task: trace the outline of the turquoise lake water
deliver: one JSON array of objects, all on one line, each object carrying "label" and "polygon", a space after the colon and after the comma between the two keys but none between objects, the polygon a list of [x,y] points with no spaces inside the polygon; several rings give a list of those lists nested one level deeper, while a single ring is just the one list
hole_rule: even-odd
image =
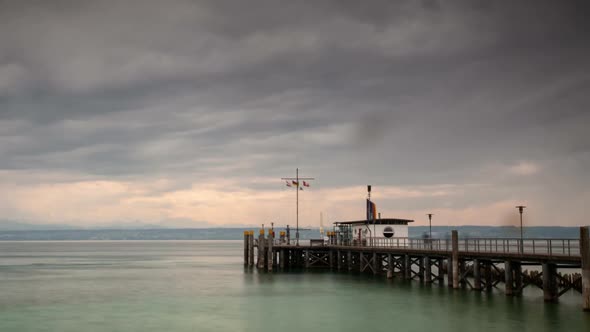
[{"label": "turquoise lake water", "polygon": [[527,288],[523,298],[507,298],[498,291],[488,294],[435,286],[423,286],[417,283],[356,274],[321,272],[267,274],[245,270],[242,263],[242,241],[82,241],[78,242],[0,242],[0,331],[77,331],[169,331],[366,331],[590,331],[590,315],[580,311],[581,297],[573,292],[560,297],[560,304],[544,304],[541,290]]}]

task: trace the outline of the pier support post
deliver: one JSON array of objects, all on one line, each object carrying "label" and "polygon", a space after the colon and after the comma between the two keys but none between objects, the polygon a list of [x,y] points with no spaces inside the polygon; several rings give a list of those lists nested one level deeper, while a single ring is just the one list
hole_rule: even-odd
[{"label": "pier support post", "polygon": [[580,248],[582,272],[582,303],[584,311],[590,311],[590,244],[589,227],[580,227]]},{"label": "pier support post", "polygon": [[380,263],[380,258],[375,251],[372,255],[373,267],[373,274],[376,275],[381,272],[379,269],[381,264]]},{"label": "pier support post", "polygon": [[522,277],[522,266],[520,261],[518,262],[514,262],[513,260],[512,265],[512,267],[514,275],[514,292],[513,290],[514,295],[522,295],[523,286]]},{"label": "pier support post", "polygon": [[274,258],[273,243],[274,237],[273,230],[269,230],[267,241],[267,270],[270,272],[274,271],[273,270]]},{"label": "pier support post", "polygon": [[412,265],[410,257],[407,253],[405,256],[404,254],[404,278],[408,280],[410,280],[412,277],[411,273],[412,271]]},{"label": "pier support post", "polygon": [[249,254],[249,231],[244,231],[244,266],[248,266]]},{"label": "pier support post", "polygon": [[[467,286],[466,279],[467,278],[466,273],[467,268],[466,263],[466,261],[462,260],[460,260],[459,263],[459,269],[458,274],[460,279],[460,284],[461,288],[465,288]],[[462,274],[465,277],[461,278]]]},{"label": "pier support post", "polygon": [[478,259],[474,259],[473,262],[473,272],[474,282],[473,289],[477,291],[481,291],[482,287],[481,286],[481,273],[480,260]]},{"label": "pier support post", "polygon": [[456,230],[452,230],[452,265],[451,263],[452,269],[452,275],[450,272],[449,276],[453,275],[452,276],[452,285],[454,289],[458,289],[459,287],[459,265],[458,242],[458,231]]},{"label": "pier support post", "polygon": [[249,267],[253,267],[255,263],[254,256],[254,231],[249,231]]},{"label": "pier support post", "polygon": [[452,261],[452,257],[448,256],[446,260],[446,267],[447,279],[447,283],[448,287],[452,288],[454,283],[453,278],[453,274]]},{"label": "pier support post", "polygon": [[348,251],[347,253],[347,257],[348,271],[352,271],[352,251]]},{"label": "pier support post", "polygon": [[484,264],[484,268],[485,282],[486,286],[485,287],[487,292],[488,292],[492,291],[493,287],[493,283],[492,266],[492,261],[485,261]]},{"label": "pier support post", "polygon": [[[334,268],[334,260],[333,255],[334,257],[334,251],[330,250],[328,252],[329,257],[328,255],[329,261],[329,266],[331,270]],[[330,236],[330,240],[331,242],[331,238]]]},{"label": "pier support post", "polygon": [[361,252],[359,252],[359,259],[358,264],[359,262],[358,269],[359,267],[359,272],[363,272],[363,260],[366,260],[365,253]]},{"label": "pier support post", "polygon": [[264,261],[265,255],[265,243],[264,230],[261,230],[259,236],[258,242],[257,259],[257,267],[262,270],[265,266],[265,259]]},{"label": "pier support post", "polygon": [[342,258],[340,250],[338,250],[336,251],[337,257],[337,270],[340,271],[341,269]]},{"label": "pier support post", "polygon": [[438,260],[438,273],[437,271],[438,276],[437,277],[439,286],[444,286],[444,259],[440,258]]},{"label": "pier support post", "polygon": [[306,249],[304,252],[305,265],[304,263],[305,268],[309,268],[310,264],[309,257],[309,250]]},{"label": "pier support post", "polygon": [[558,298],[558,292],[556,278],[556,265],[552,263],[542,263],[543,277],[543,288],[544,298],[545,302],[557,302]]},{"label": "pier support post", "polygon": [[427,257],[424,257],[424,264],[423,262],[424,268],[424,273],[423,278],[424,278],[426,283],[431,283],[432,281],[432,277],[431,260],[429,256],[425,256]]},{"label": "pier support post", "polygon": [[285,249],[281,249],[279,253],[279,267],[281,270],[285,269]]},{"label": "pier support post", "polygon": [[419,257],[417,258],[418,270],[418,276],[420,283],[424,283],[424,273],[425,269],[424,268],[424,257]]},{"label": "pier support post", "polygon": [[513,294],[513,285],[514,287],[513,275],[512,262],[508,260],[504,262],[505,270],[505,295],[508,296],[512,296]]},{"label": "pier support post", "polygon": [[393,260],[393,256],[392,254],[388,254],[387,256],[388,268],[387,273],[387,277],[388,279],[392,279],[393,278],[394,270]]}]

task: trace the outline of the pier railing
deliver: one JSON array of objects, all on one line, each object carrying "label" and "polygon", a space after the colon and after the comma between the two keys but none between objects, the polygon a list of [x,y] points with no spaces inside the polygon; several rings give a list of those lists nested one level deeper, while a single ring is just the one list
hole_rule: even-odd
[{"label": "pier railing", "polygon": [[[467,238],[458,240],[458,248],[460,252],[492,253],[505,253],[542,255],[553,256],[580,256],[580,243],[579,239],[558,239],[554,238],[550,239],[539,238],[522,240],[518,238]],[[396,238],[374,237],[361,241],[352,241],[337,243],[333,245],[346,246],[363,247],[398,248],[405,249],[435,251],[452,251],[452,246],[451,239],[432,239],[410,238]]]}]

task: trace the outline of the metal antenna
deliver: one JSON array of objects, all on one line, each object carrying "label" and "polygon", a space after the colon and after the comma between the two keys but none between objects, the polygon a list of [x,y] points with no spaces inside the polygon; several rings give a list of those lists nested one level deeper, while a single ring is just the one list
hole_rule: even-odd
[{"label": "metal antenna", "polygon": [[281,178],[281,180],[292,181],[296,181],[292,184],[295,184],[296,198],[296,244],[298,247],[299,243],[299,226],[298,222],[299,212],[299,205],[298,201],[299,191],[303,190],[300,183],[300,180],[316,180],[313,178],[300,178],[298,174],[298,168],[296,168],[296,177],[294,178]]}]

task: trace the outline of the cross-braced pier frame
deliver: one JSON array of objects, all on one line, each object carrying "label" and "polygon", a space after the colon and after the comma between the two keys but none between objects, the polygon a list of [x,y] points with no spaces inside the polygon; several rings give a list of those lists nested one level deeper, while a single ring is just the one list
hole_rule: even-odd
[{"label": "cross-braced pier frame", "polygon": [[[590,312],[590,244],[588,227],[580,227],[580,239],[459,239],[457,231],[452,231],[451,239],[425,239],[391,238],[374,239],[370,245],[355,245],[347,243],[338,243],[337,237],[331,234],[327,242],[312,240],[310,244],[303,246],[291,245],[283,231],[277,240],[271,230],[266,238],[262,229],[258,238],[254,240],[254,231],[247,231],[244,235],[244,265],[268,271],[301,268],[321,268],[342,271],[355,271],[409,280],[455,288],[467,288],[476,291],[489,291],[501,288],[507,296],[519,296],[526,287],[541,288],[546,302],[556,302],[562,294],[572,291],[582,294],[583,309]],[[565,269],[581,269],[581,273],[561,273]]]}]

